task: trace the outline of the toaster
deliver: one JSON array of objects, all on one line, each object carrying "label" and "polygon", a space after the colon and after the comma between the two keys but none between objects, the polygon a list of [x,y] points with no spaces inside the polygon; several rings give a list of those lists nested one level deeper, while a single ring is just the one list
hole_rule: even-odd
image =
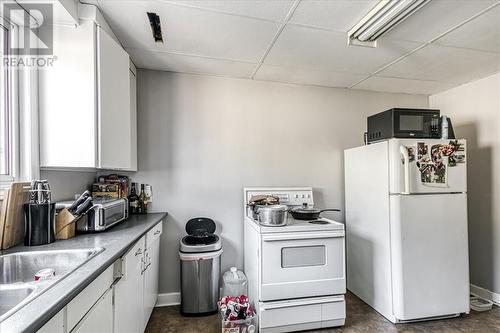
[{"label": "toaster", "polygon": [[94,204],[88,211],[76,224],[76,228],[78,232],[96,232],[103,231],[118,223],[119,223],[128,218],[128,200],[124,198],[104,199],[106,198],[97,198],[93,200]]}]

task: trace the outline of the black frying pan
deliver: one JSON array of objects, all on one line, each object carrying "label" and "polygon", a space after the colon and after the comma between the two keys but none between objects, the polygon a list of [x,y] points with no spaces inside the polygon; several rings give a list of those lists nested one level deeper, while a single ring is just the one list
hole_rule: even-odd
[{"label": "black frying pan", "polygon": [[294,219],[299,220],[317,220],[320,216],[322,212],[329,211],[333,211],[340,212],[340,210],[338,209],[325,209],[321,210],[317,209],[305,208],[301,207],[297,207],[290,210],[290,213]]}]

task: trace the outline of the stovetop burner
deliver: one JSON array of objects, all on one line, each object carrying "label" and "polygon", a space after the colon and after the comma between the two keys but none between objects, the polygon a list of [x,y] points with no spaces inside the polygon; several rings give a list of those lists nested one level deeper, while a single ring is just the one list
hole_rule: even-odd
[{"label": "stovetop burner", "polygon": [[312,220],[314,221],[310,221],[307,223],[322,225],[329,224],[330,222],[323,220]]}]

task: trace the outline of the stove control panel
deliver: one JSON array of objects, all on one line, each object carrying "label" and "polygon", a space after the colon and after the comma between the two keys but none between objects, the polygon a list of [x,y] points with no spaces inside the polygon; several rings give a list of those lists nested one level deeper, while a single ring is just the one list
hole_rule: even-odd
[{"label": "stove control panel", "polygon": [[270,195],[278,197],[280,200],[280,204],[291,206],[301,206],[305,203],[310,207],[314,206],[313,192],[311,188],[261,188],[253,188],[249,189],[245,189],[246,204],[248,203],[251,197],[257,195]]}]

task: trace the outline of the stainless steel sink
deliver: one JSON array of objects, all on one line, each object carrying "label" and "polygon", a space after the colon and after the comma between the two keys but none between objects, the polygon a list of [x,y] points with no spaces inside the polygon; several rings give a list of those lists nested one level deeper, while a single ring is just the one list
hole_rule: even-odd
[{"label": "stainless steel sink", "polygon": [[18,285],[14,284],[12,285],[0,285],[0,318],[21,303],[26,299],[34,292],[36,288],[31,285],[22,284]]},{"label": "stainless steel sink", "polygon": [[[47,251],[33,251],[8,254],[0,256],[0,322],[48,289],[70,273],[75,270],[100,252],[104,250],[103,248],[93,248],[91,249],[57,250]],[[35,281],[35,273],[43,269],[52,268],[55,272],[55,277],[41,281]]]}]

